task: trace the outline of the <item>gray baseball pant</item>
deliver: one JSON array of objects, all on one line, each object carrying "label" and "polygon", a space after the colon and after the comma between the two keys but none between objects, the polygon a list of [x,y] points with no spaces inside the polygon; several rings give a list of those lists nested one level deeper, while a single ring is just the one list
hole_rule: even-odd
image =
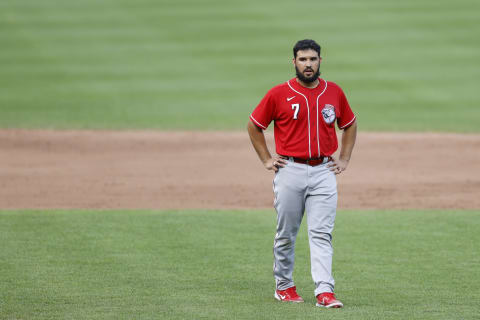
[{"label": "gray baseball pant", "polygon": [[274,205],[277,212],[277,230],[274,242],[274,274],[277,290],[284,290],[295,285],[292,277],[294,266],[294,254],[296,238],[304,213],[307,213],[308,236],[309,240],[311,263],[311,272],[315,287],[315,296],[324,292],[334,292],[334,280],[332,276],[332,261],[333,249],[331,244],[337,205],[337,184],[335,174],[327,168],[327,163],[321,164],[314,167],[305,164],[295,163],[291,157],[286,166],[280,169],[276,174],[273,182],[274,196]]}]

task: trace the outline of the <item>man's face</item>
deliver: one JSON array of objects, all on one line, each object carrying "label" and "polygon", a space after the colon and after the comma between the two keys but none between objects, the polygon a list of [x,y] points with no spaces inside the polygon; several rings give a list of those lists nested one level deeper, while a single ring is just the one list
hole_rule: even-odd
[{"label": "man's face", "polygon": [[296,74],[299,80],[308,83],[314,82],[319,76],[320,61],[321,59],[316,51],[312,49],[305,50],[299,50],[296,57],[293,61],[296,70]]}]

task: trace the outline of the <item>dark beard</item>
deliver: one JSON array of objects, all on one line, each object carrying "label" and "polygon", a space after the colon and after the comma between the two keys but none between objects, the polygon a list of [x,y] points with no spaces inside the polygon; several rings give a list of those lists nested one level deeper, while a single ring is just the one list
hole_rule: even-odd
[{"label": "dark beard", "polygon": [[320,75],[320,71],[318,67],[317,71],[310,77],[306,77],[300,72],[296,66],[295,67],[296,71],[296,75],[299,80],[305,83],[311,83],[317,80],[317,79]]}]

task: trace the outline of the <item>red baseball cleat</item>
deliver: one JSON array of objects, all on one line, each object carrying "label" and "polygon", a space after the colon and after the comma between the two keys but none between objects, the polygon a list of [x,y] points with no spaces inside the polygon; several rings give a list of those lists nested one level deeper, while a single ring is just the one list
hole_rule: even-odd
[{"label": "red baseball cleat", "polygon": [[280,300],[278,301],[293,302],[299,303],[305,301],[297,294],[295,285],[285,290],[276,290],[274,295],[275,299]]},{"label": "red baseball cleat", "polygon": [[341,308],[343,307],[343,303],[341,301],[337,300],[334,294],[335,293],[333,293],[326,292],[321,294],[317,295],[317,301],[316,306],[330,308]]}]

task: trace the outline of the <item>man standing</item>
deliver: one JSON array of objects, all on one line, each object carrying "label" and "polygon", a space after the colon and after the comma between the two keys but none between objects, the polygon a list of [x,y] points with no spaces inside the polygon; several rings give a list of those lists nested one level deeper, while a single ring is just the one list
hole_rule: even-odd
[{"label": "man standing", "polygon": [[[248,130],[251,141],[260,159],[267,170],[272,170],[276,173],[273,181],[274,197],[274,206],[277,212],[277,230],[274,242],[274,275],[276,283],[275,298],[280,301],[303,302],[302,298],[297,294],[293,279],[295,241],[305,210],[307,214],[308,233],[311,261],[311,272],[315,287],[316,305],[331,308],[340,308],[344,306],[334,295],[334,280],[332,276],[332,237],[337,205],[337,187],[335,175],[347,169],[356,138],[356,119],[341,88],[334,83],[320,78],[320,47],[314,40],[298,40],[293,49],[293,61],[296,71],[296,77],[269,90],[250,116]],[[277,155],[272,156],[268,150],[263,131],[274,120],[274,135]],[[338,147],[335,124],[343,131],[341,148],[338,158],[333,156]]]}]

